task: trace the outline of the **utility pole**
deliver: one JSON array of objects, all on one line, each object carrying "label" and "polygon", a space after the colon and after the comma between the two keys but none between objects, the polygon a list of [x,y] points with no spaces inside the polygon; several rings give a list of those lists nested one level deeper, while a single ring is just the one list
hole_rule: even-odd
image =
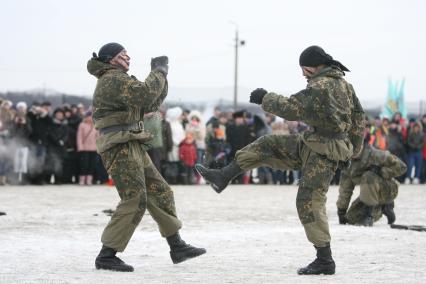
[{"label": "utility pole", "polygon": [[238,27],[235,23],[231,22],[231,23],[235,25],[236,29],[235,34],[235,45],[234,43],[235,53],[234,72],[234,111],[238,110],[237,109],[238,103],[238,55],[239,47],[245,45],[245,41],[239,39],[239,34]]}]

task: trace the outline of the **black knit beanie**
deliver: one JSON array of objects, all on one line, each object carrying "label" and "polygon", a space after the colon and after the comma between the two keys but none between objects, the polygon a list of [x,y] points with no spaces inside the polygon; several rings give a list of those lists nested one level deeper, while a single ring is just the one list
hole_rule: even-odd
[{"label": "black knit beanie", "polygon": [[108,43],[101,47],[98,53],[98,60],[106,63],[116,56],[119,53],[123,50],[124,50],[124,48],[121,44],[117,43]]},{"label": "black knit beanie", "polygon": [[312,67],[316,67],[323,64],[326,65],[331,66],[335,66],[339,67],[342,71],[349,71],[349,69],[347,68],[342,64],[338,61],[333,59],[331,55],[327,54],[321,47],[317,46],[311,46],[307,48],[301,53],[299,60],[299,65],[301,66]]}]

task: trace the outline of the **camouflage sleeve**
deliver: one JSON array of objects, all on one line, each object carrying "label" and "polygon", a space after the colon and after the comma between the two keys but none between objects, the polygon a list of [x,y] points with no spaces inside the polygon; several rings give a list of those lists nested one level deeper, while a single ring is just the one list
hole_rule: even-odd
[{"label": "camouflage sleeve", "polygon": [[350,85],[352,91],[352,95],[354,107],[351,118],[352,124],[351,128],[349,132],[349,138],[354,148],[353,152],[353,156],[358,156],[358,155],[362,149],[363,139],[363,135],[365,127],[364,111],[354,91],[352,86]]},{"label": "camouflage sleeve", "polygon": [[168,93],[168,83],[167,80],[160,96],[154,101],[152,105],[149,106],[146,110],[146,112],[149,112],[158,111],[159,107],[160,107],[166,97]]},{"label": "camouflage sleeve", "polygon": [[387,151],[383,151],[378,149],[373,148],[372,153],[369,160],[369,165],[374,165],[380,167],[380,174],[383,178],[388,179],[395,177],[400,176],[406,172],[407,167],[403,161],[402,161],[396,156]]},{"label": "camouflage sleeve", "polygon": [[347,171],[343,171],[341,175],[341,177],[339,189],[339,194],[338,199],[336,204],[339,209],[347,209],[349,206],[350,201],[355,187],[355,185],[353,182],[351,177],[345,172]]},{"label": "camouflage sleeve", "polygon": [[138,105],[148,110],[151,110],[155,104],[164,99],[167,94],[167,80],[164,75],[160,72],[156,71],[152,71],[145,80],[144,83],[132,76],[128,81],[127,80],[125,93],[127,94],[127,103],[131,105]]},{"label": "camouflage sleeve", "polygon": [[303,97],[307,90],[303,90],[289,97],[285,97],[274,93],[269,93],[264,96],[262,103],[262,107],[264,111],[271,113],[287,120],[293,121],[300,120],[305,116],[305,105],[303,101]]},{"label": "camouflage sleeve", "polygon": [[386,152],[385,159],[383,163],[383,165],[381,169],[380,174],[383,178],[388,179],[395,177],[401,176],[402,175],[406,172],[407,168],[406,164],[396,156],[390,153],[391,152]]}]

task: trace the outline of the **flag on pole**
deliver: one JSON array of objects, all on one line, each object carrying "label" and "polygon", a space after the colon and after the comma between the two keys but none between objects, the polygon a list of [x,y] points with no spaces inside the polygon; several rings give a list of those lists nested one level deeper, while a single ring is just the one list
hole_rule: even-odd
[{"label": "flag on pole", "polygon": [[390,119],[397,112],[399,112],[403,118],[407,118],[407,112],[404,99],[405,91],[404,93],[405,81],[403,78],[401,82],[397,81],[393,82],[390,78],[388,81],[388,92],[386,102],[382,110],[381,117],[386,117]]}]

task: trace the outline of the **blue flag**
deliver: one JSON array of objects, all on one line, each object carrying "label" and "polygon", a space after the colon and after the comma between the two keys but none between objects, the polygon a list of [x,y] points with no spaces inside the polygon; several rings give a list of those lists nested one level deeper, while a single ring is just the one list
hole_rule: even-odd
[{"label": "blue flag", "polygon": [[391,119],[393,115],[397,112],[399,112],[403,118],[407,118],[407,112],[404,99],[404,95],[405,79],[400,82],[397,81],[393,82],[390,78],[388,81],[388,92],[386,102],[382,110],[381,117],[386,117]]}]

